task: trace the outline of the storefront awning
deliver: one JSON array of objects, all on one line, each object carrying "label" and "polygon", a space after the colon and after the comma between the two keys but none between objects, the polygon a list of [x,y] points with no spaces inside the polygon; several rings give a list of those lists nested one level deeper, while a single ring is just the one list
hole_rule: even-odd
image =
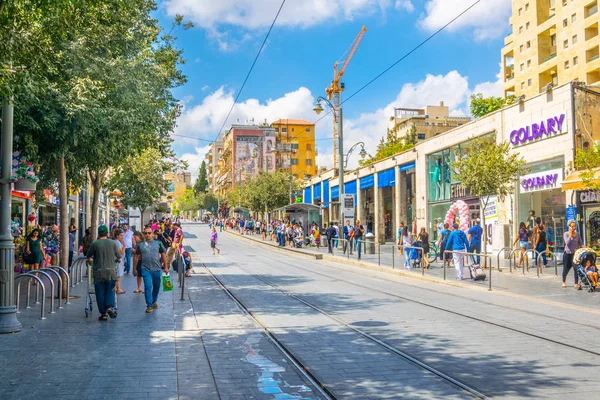
[{"label": "storefront awning", "polygon": [[321,199],[321,183],[319,182],[313,186],[313,198],[315,201]]},{"label": "storefront awning", "polygon": [[[588,189],[583,181],[581,174],[585,171],[576,171],[565,178],[562,182],[562,191],[571,190],[584,190]],[[592,170],[594,174],[594,179],[591,181],[595,184],[600,184],[600,167]]]},{"label": "storefront awning", "polygon": [[304,189],[304,203],[311,204],[312,204],[312,186],[309,186]]},{"label": "storefront awning", "polygon": [[370,188],[374,186],[374,174],[373,174],[360,178],[360,188],[361,190],[365,190]]},{"label": "storefront awning", "polygon": [[333,186],[331,189],[331,198],[332,200],[339,199],[339,185],[337,186]]}]

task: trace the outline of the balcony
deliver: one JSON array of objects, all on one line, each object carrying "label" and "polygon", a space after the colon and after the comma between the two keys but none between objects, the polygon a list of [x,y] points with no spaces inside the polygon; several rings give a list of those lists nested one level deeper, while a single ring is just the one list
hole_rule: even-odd
[{"label": "balcony", "polygon": [[586,51],[586,59],[588,63],[590,63],[599,58],[600,53],[599,50],[599,46],[594,46]]},{"label": "balcony", "polygon": [[595,1],[591,3],[584,7],[584,14],[585,18],[588,18],[594,15],[598,12],[598,5],[597,1]]},{"label": "balcony", "polygon": [[553,25],[538,35],[538,64],[542,64],[552,60],[557,57],[556,34],[556,27],[557,26]]},{"label": "balcony", "polygon": [[541,93],[546,85],[550,83],[554,83],[554,86],[558,85],[558,78],[557,67],[556,65],[551,67],[545,71],[539,74],[539,92]]}]

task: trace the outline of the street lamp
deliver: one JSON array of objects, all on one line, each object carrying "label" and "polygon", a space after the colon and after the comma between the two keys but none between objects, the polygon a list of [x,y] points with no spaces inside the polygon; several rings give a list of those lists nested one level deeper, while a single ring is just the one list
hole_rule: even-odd
[{"label": "street lamp", "polygon": [[320,101],[324,101],[330,108],[336,119],[338,126],[337,125],[338,139],[338,160],[339,182],[339,222],[340,226],[343,226],[343,218],[344,220],[342,202],[344,191],[344,169],[345,167],[343,157],[343,120],[341,103],[337,108],[328,100],[323,97],[319,96],[313,109],[316,113],[318,115],[324,110]]},{"label": "street lamp", "polygon": [[361,150],[360,150],[359,154],[363,160],[366,157],[367,153],[365,149],[365,144],[362,142],[358,142],[352,146],[348,152],[345,156],[344,167],[347,168],[348,161],[350,156],[355,148],[359,145],[361,146]]}]

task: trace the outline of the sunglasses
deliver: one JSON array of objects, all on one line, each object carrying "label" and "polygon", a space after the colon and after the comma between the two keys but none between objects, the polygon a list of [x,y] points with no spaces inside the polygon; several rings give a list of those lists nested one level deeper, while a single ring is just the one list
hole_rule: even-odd
[{"label": "sunglasses", "polygon": [[144,235],[151,235],[154,233],[152,232],[144,232]]}]

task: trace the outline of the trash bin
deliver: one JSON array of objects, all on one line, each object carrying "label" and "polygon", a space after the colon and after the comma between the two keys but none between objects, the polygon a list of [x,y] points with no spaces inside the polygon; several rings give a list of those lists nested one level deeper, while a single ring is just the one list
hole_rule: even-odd
[{"label": "trash bin", "polygon": [[375,254],[375,237],[373,233],[369,232],[365,235],[366,249],[366,253],[369,254]]}]

